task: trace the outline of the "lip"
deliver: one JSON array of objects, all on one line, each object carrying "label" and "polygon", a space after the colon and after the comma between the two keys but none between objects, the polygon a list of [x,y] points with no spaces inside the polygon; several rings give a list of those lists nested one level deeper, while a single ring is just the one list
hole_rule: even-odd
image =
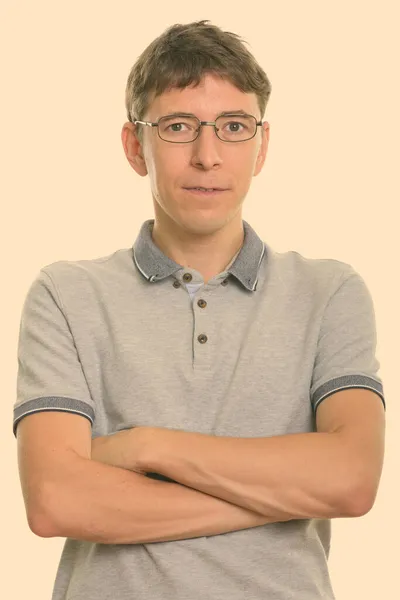
[{"label": "lip", "polygon": [[214,189],[211,191],[204,191],[192,188],[182,188],[185,190],[196,195],[203,196],[212,196],[220,194],[228,190],[224,189]]}]

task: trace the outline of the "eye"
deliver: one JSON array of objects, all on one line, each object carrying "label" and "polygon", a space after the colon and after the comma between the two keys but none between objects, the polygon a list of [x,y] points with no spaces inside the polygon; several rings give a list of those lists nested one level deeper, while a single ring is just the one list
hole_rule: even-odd
[{"label": "eye", "polygon": [[196,129],[197,125],[197,121],[194,121],[190,119],[177,120],[171,119],[164,119],[160,124],[162,130],[169,133],[182,133],[191,130]]},{"label": "eye", "polygon": [[178,123],[173,123],[167,126],[166,129],[172,128],[172,131],[177,132],[182,131],[182,126],[184,126],[188,125],[182,122],[176,122]]},{"label": "eye", "polygon": [[[241,131],[240,127],[245,128],[245,125],[242,123],[238,121],[231,121],[227,123],[224,126],[229,128],[229,132],[234,133],[240,132]],[[233,126],[233,129],[230,127]]]}]

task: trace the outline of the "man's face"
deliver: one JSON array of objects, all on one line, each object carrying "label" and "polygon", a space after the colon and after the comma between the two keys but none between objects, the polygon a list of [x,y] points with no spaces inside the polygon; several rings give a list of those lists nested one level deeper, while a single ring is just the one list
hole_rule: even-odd
[{"label": "man's face", "polygon": [[[204,233],[220,228],[235,217],[241,217],[240,210],[253,177],[259,173],[264,163],[269,137],[269,124],[265,123],[262,130],[258,126],[256,136],[248,141],[234,143],[222,141],[216,136],[214,128],[209,126],[201,127],[201,133],[194,142],[182,144],[166,142],[160,139],[155,128],[139,125],[143,130],[143,145],[136,148],[138,155],[134,161],[130,161],[134,169],[141,175],[149,175],[155,210],[156,218],[164,224],[171,219],[180,227],[191,232]],[[177,112],[192,113],[201,120],[214,121],[221,112],[242,110],[260,120],[260,112],[255,94],[244,93],[229,82],[211,74],[205,76],[199,86],[167,91],[153,100],[143,120],[156,122],[160,117]],[[222,192],[209,196],[195,194],[187,189],[192,187],[223,188]]]}]

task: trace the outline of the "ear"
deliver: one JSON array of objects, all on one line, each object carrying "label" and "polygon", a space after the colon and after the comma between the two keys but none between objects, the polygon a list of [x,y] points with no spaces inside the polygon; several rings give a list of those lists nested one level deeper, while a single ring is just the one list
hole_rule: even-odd
[{"label": "ear", "polygon": [[253,176],[257,176],[260,172],[264,164],[267,152],[269,140],[269,134],[270,128],[269,123],[265,121],[262,126],[263,129],[262,134],[262,139],[259,151],[257,157],[254,171]]},{"label": "ear", "polygon": [[123,125],[121,133],[122,142],[125,154],[132,168],[141,176],[145,176],[148,174],[143,152],[143,148],[137,136],[136,125],[129,121]]}]

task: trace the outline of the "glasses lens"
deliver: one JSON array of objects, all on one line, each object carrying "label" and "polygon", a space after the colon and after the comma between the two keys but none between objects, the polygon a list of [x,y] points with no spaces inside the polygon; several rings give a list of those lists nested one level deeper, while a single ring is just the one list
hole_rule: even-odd
[{"label": "glasses lens", "polygon": [[254,116],[248,115],[230,115],[228,116],[222,116],[217,118],[216,123],[218,137],[223,140],[232,142],[239,141],[244,141],[253,137],[254,137],[257,127],[257,122]]},{"label": "glasses lens", "polygon": [[182,116],[175,116],[171,117],[168,116],[160,118],[158,128],[160,137],[165,141],[183,143],[192,141],[196,138],[199,125],[197,118]]}]

